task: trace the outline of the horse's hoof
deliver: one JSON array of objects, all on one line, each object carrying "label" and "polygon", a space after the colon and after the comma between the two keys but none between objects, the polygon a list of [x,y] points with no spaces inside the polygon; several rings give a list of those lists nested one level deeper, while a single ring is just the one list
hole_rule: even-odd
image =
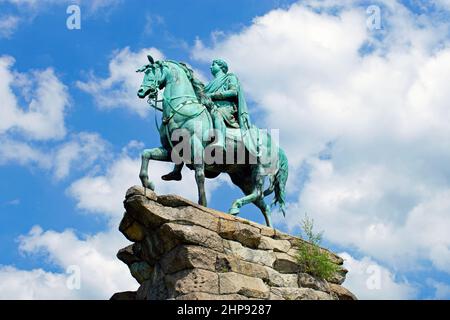
[{"label": "horse's hoof", "polygon": [[229,211],[229,214],[236,215],[238,215],[240,211],[240,209],[236,207],[232,207]]},{"label": "horse's hoof", "polygon": [[155,186],[153,182],[147,182],[144,186],[144,187],[153,191],[155,190]]},{"label": "horse's hoof", "polygon": [[204,207],[207,207],[207,205],[206,201],[200,201],[199,199],[198,204]]}]

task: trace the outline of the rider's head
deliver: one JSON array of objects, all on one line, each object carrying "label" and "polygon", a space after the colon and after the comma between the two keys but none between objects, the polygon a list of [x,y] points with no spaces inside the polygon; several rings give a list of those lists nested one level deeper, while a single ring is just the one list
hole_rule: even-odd
[{"label": "rider's head", "polygon": [[213,60],[213,63],[216,63],[221,69],[224,73],[227,73],[228,71],[228,66],[226,62],[224,60],[220,59],[217,59]]}]

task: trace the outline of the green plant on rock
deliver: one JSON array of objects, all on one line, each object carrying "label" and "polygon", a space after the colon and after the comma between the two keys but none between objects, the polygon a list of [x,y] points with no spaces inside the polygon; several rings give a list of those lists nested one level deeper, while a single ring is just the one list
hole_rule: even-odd
[{"label": "green plant on rock", "polygon": [[314,220],[305,213],[305,217],[301,220],[301,238],[306,241],[299,241],[297,259],[302,269],[302,271],[318,278],[329,280],[338,272],[340,271],[340,267],[333,262],[327,252],[320,248],[321,240],[322,242],[323,232],[316,233],[313,231],[314,227]]}]

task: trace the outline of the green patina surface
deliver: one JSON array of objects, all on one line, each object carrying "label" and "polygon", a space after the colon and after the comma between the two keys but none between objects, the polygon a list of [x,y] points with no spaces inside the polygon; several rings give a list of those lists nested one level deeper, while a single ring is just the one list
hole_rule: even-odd
[{"label": "green patina surface", "polygon": [[[288,174],[288,164],[286,154],[272,139],[266,130],[260,130],[251,123],[242,87],[236,75],[229,72],[227,63],[219,59],[212,61],[211,70],[214,79],[206,85],[195,78],[192,70],[183,63],[169,60],[155,61],[148,55],[149,63],[136,70],[145,74],[137,94],[139,98],[147,97],[154,107],[162,111],[162,122],[159,128],[161,147],[143,150],[140,177],[143,186],[154,190],[154,183],[148,178],[148,165],[150,160],[174,162],[172,151],[177,148],[177,141],[173,136],[181,130],[188,133],[189,151],[183,153],[183,162],[176,163],[172,172],[163,176],[163,180],[181,180],[181,170],[185,162],[190,169],[194,170],[199,196],[199,204],[207,206],[204,184],[205,178],[215,178],[221,173],[227,173],[233,182],[244,192],[245,196],[234,201],[230,209],[231,214],[238,214],[243,205],[254,203],[264,215],[267,225],[271,227],[271,207],[263,199],[274,192],[273,204],[279,204],[284,215],[285,187]],[[228,161],[227,154],[238,155],[240,150],[245,150],[245,161]],[[161,109],[157,105],[158,91],[164,89]],[[207,159],[210,154],[219,155],[223,161],[212,162]],[[264,190],[264,183],[267,178],[270,185]]]}]

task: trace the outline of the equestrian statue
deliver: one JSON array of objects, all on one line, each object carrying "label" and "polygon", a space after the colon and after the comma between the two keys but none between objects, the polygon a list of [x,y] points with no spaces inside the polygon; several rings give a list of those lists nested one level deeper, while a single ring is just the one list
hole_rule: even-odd
[{"label": "equestrian statue", "polygon": [[[242,87],[236,75],[228,71],[228,63],[220,59],[213,60],[210,70],[214,78],[206,85],[194,77],[193,70],[184,63],[170,60],[156,61],[148,54],[148,63],[136,71],[144,74],[142,83],[137,93],[138,97],[142,99],[147,97],[149,104],[162,112],[162,121],[158,128],[160,136],[161,146],[143,151],[139,177],[144,187],[154,190],[154,183],[148,178],[148,166],[150,160],[173,162],[175,166],[171,172],[162,176],[163,180],[182,180],[181,172],[184,165],[194,171],[198,192],[198,204],[207,206],[204,184],[205,178],[214,178],[223,173],[227,173],[233,183],[241,189],[245,195],[232,203],[229,213],[235,215],[239,214],[241,206],[251,203],[255,204],[261,211],[268,226],[272,228],[271,215],[271,206],[265,202],[265,198],[273,193],[272,207],[277,203],[285,216],[285,188],[288,175],[288,161],[285,153],[266,130],[261,130],[251,123]],[[158,92],[164,89],[162,99],[158,101]]]}]

